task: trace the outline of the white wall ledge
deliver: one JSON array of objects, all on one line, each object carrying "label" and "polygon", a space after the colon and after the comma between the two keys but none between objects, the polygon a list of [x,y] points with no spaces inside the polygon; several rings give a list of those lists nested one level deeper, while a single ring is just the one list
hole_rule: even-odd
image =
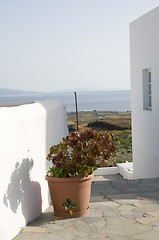
[{"label": "white wall ledge", "polygon": [[127,162],[125,163],[116,164],[118,165],[116,167],[112,167],[98,168],[98,169],[94,171],[94,175],[96,176],[105,175],[110,175],[119,174],[125,179],[133,179],[133,163],[131,162]]},{"label": "white wall ledge", "polygon": [[57,99],[52,100],[37,102],[14,107],[0,107],[0,143],[1,149],[0,153],[1,165],[1,169],[0,182],[2,183],[0,189],[0,196],[2,200],[0,203],[0,238],[4,240],[12,240],[26,224],[39,216],[44,211],[45,211],[49,204],[49,197],[47,181],[45,181],[45,175],[48,169],[49,162],[45,160],[51,146],[58,143],[64,136],[68,135],[66,112],[61,101]]}]

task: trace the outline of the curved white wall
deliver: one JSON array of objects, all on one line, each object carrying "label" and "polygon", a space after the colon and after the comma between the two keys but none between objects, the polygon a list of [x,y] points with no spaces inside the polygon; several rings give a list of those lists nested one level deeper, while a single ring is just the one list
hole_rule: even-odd
[{"label": "curved white wall", "polygon": [[[159,61],[159,6],[153,10],[130,24],[130,44],[131,78],[131,91],[132,113],[132,126],[133,148],[134,177],[135,178],[154,178],[159,177],[159,156],[158,152],[159,146],[159,69],[158,65]],[[143,87],[142,70],[147,68],[151,68],[152,84],[152,111],[148,110],[143,110]]]},{"label": "curved white wall", "polygon": [[30,221],[39,216],[49,205],[48,194],[48,188],[47,183],[45,180],[45,175],[48,168],[46,158],[50,146],[59,142],[62,138],[68,134],[66,114],[63,104],[60,100],[50,100],[48,101],[38,102],[31,104],[23,105],[15,107],[4,107],[0,108],[0,154],[1,166],[0,183],[1,181],[0,193],[2,201],[0,203],[0,239],[6,240],[10,240],[19,233],[20,229],[26,225]]}]

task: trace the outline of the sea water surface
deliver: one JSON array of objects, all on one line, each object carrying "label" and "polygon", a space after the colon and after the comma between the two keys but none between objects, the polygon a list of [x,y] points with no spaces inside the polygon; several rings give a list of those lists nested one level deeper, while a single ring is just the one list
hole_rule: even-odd
[{"label": "sea water surface", "polygon": [[[130,93],[129,89],[128,91],[82,91],[76,92],[77,94],[77,101],[78,111],[95,111],[93,110],[100,111],[131,111]],[[34,94],[28,95],[30,94],[10,95],[0,96],[0,105],[13,105],[16,103],[27,102],[32,102],[41,100],[52,99],[58,98],[62,100],[66,108],[67,112],[74,112],[76,111],[75,104],[75,97],[74,92],[66,92],[62,93],[54,93],[38,94]]]}]

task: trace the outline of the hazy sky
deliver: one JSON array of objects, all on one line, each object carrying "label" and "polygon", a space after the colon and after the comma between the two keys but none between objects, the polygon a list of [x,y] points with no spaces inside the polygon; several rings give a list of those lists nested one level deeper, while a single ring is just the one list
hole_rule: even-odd
[{"label": "hazy sky", "polygon": [[159,0],[22,0],[0,0],[0,88],[8,88],[25,90],[48,91],[75,89],[106,90],[130,89],[129,37],[129,23],[154,8],[158,6]]}]

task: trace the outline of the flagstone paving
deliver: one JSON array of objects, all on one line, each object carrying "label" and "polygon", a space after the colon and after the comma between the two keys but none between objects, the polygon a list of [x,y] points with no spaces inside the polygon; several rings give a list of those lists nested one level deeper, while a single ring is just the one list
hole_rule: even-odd
[{"label": "flagstone paving", "polygon": [[92,188],[89,213],[84,217],[68,219],[64,219],[58,218],[53,215],[52,205],[38,218],[32,222],[26,227],[13,240],[65,240],[80,240],[78,239],[87,240],[89,239],[96,240],[159,240],[159,179],[126,180],[125,180],[119,175],[112,175],[108,176],[102,176],[94,177]]}]

